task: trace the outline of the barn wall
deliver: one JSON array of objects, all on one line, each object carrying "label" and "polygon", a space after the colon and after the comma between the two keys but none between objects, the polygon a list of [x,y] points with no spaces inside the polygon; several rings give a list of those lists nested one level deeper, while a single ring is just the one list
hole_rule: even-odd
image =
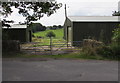
[{"label": "barn wall", "polygon": [[110,42],[112,34],[112,31],[115,27],[116,29],[119,23],[115,22],[117,23],[109,22],[74,22],[73,25],[73,41],[82,41],[84,39],[89,38],[93,38],[99,40],[100,38],[100,34],[103,30],[104,34],[105,43],[106,42]]},{"label": "barn wall", "polygon": [[68,38],[68,27],[72,27],[72,23],[73,24],[68,18],[65,20],[64,27],[64,39],[67,40]]},{"label": "barn wall", "polygon": [[[27,42],[31,42],[32,40],[32,31],[30,27],[29,26],[26,30],[26,40]],[[30,33],[31,33],[31,34],[30,35]]]},{"label": "barn wall", "polygon": [[27,42],[26,39],[26,29],[4,29],[3,32],[3,34],[6,34],[7,33],[10,39],[13,40],[19,40],[21,42]]}]

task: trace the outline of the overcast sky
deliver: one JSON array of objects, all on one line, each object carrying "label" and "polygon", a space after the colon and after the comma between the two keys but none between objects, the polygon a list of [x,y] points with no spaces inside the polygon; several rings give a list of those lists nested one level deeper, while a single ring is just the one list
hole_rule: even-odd
[{"label": "overcast sky", "polygon": [[[58,10],[57,11],[57,12],[49,17],[46,16],[46,15],[42,18],[40,19],[42,20],[37,21],[46,26],[59,25],[63,25],[65,20],[65,9],[64,11],[65,6],[64,6],[66,3],[67,7],[67,15],[70,16],[111,16],[113,12],[111,11],[116,11],[114,10],[118,11],[118,3],[120,0],[57,0],[58,3],[62,3],[64,5]],[[10,15],[8,19],[16,20],[15,21],[15,23],[17,23],[21,21],[22,23],[24,19],[22,16],[22,15],[17,14],[17,10],[15,9],[14,8],[15,12],[13,13],[12,13],[11,17]]]}]

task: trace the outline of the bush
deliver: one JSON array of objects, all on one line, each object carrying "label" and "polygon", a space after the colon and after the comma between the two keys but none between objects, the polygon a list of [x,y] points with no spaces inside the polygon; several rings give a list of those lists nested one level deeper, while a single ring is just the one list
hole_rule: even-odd
[{"label": "bush", "polygon": [[[117,29],[114,29],[112,38],[112,42],[110,46],[113,51],[115,57],[119,59],[120,59],[120,28],[115,28]],[[119,25],[119,27],[120,27],[120,26]]]},{"label": "bush", "polygon": [[120,44],[120,28],[117,28],[113,30],[113,34],[112,41],[113,42]]},{"label": "bush", "polygon": [[109,58],[107,57],[112,57],[113,56],[113,52],[111,48],[108,46],[104,46],[106,45],[99,47],[96,48],[96,53],[101,56],[105,57]]},{"label": "bush", "polygon": [[47,33],[46,36],[47,37],[51,38],[49,37],[55,37],[56,36],[54,32],[51,31]]},{"label": "bush", "polygon": [[112,50],[115,57],[120,58],[120,45],[116,43],[112,43],[110,46]]},{"label": "bush", "polygon": [[44,38],[41,36],[37,36],[37,38]]},{"label": "bush", "polygon": [[88,47],[93,48],[99,46],[103,46],[103,43],[99,41],[91,39],[84,39],[83,42],[83,47]]},{"label": "bush", "polygon": [[83,42],[83,52],[87,55],[93,55],[91,56],[95,55],[93,56],[97,55],[107,58],[120,60],[120,28],[116,28],[113,32],[112,40],[111,44],[107,45],[105,45],[101,42],[95,40],[89,39],[84,39]]},{"label": "bush", "polygon": [[119,54],[118,48],[119,50],[120,48],[119,46],[119,49],[117,45],[109,46],[104,45],[102,42],[96,40],[88,39],[84,39],[83,42],[83,46],[82,53],[83,51],[85,55],[90,56],[101,56],[107,58],[113,59],[117,59]]},{"label": "bush", "polygon": [[97,47],[99,47],[103,46],[103,43],[99,41],[90,39],[84,39],[83,42],[83,46],[82,50],[85,54],[86,52],[86,55],[94,56],[97,55],[96,50]]}]

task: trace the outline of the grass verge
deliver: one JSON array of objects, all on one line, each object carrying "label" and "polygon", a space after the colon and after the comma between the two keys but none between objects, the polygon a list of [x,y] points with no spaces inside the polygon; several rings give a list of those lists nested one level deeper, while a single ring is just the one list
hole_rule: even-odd
[{"label": "grass verge", "polygon": [[29,58],[27,59],[32,58],[47,58],[60,59],[77,59],[90,60],[113,60],[117,61],[117,59],[107,58],[100,56],[89,56],[81,52],[82,53],[72,53],[68,54],[56,55],[32,55],[20,52],[18,53],[11,53],[5,54],[4,53],[3,58]]}]

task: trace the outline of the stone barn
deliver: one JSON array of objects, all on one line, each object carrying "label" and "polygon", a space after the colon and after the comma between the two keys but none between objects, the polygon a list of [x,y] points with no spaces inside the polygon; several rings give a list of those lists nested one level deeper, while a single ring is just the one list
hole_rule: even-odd
[{"label": "stone barn", "polygon": [[27,25],[13,24],[15,25],[10,25],[12,26],[8,28],[6,27],[1,28],[4,30],[2,31],[4,36],[5,35],[7,34],[9,39],[12,40],[18,40],[23,43],[26,42],[31,42],[32,40],[32,32],[31,28],[27,27]]},{"label": "stone barn", "polygon": [[74,42],[81,41],[84,39],[93,38],[97,40],[100,40],[101,33],[104,39],[105,43],[107,43],[111,42],[111,38],[113,29],[117,28],[120,23],[119,18],[119,16],[82,16],[78,17],[70,16],[66,18],[64,25],[64,39],[71,43],[73,46]]}]

